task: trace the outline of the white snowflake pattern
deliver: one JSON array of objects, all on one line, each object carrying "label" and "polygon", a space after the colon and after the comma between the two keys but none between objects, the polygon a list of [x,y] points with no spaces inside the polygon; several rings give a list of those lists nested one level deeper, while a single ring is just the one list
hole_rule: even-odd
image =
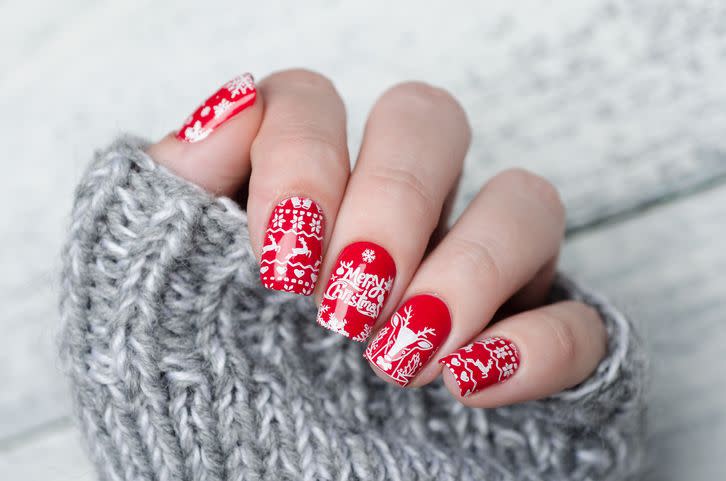
[{"label": "white snowflake pattern", "polygon": [[200,141],[206,138],[211,132],[211,130],[202,128],[201,123],[198,119],[193,126],[189,127],[184,130],[184,135],[186,139],[191,142],[195,142]]},{"label": "white snowflake pattern", "polygon": [[365,249],[362,254],[362,257],[363,261],[370,264],[374,261],[376,257],[375,252],[371,249]]},{"label": "white snowflake pattern", "polygon": [[321,313],[325,313],[329,310],[329,306],[326,304],[325,304],[321,306],[319,310]]},{"label": "white snowflake pattern", "polygon": [[304,215],[302,214],[297,214],[293,216],[292,225],[292,227],[297,230],[302,230],[305,224],[304,219]]},{"label": "white snowflake pattern", "polygon": [[218,104],[213,107],[214,109],[214,117],[217,118],[219,117],[232,108],[232,103],[230,102],[226,99],[222,99]]},{"label": "white snowflake pattern", "polygon": [[493,353],[496,358],[501,359],[506,357],[511,354],[511,353],[507,347],[499,346],[499,347],[494,348]]},{"label": "white snowflake pattern", "polygon": [[515,369],[516,369],[517,365],[513,363],[508,363],[502,367],[502,377],[509,377],[513,374]]},{"label": "white snowflake pattern", "polygon": [[319,235],[321,231],[322,227],[321,221],[318,217],[311,219],[309,224],[313,232],[317,235]]},{"label": "white snowflake pattern", "polygon": [[252,76],[248,74],[244,74],[236,77],[231,80],[225,84],[225,88],[230,92],[231,98],[235,98],[237,95],[242,94],[244,95],[249,90],[254,90],[254,82]]},{"label": "white snowflake pattern", "polygon": [[285,222],[285,220],[284,215],[278,212],[277,211],[274,215],[272,223],[274,229],[275,228],[282,228]]}]

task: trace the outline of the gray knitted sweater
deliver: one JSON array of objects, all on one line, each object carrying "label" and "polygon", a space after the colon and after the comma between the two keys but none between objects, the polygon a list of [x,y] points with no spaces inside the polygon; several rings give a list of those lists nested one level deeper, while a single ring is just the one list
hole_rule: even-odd
[{"label": "gray knitted sweater", "polygon": [[376,480],[618,480],[634,478],[643,461],[643,357],[629,321],[609,304],[560,275],[552,292],[553,299],[578,298],[596,307],[604,317],[610,337],[608,354],[593,375],[581,385],[544,400],[488,410],[466,408],[456,402],[438,382],[421,389],[400,389],[380,381],[361,358],[362,347],[317,327],[311,300],[266,290],[259,285],[256,262],[249,246],[245,213],[230,199],[215,198],[153,163],[143,151],[144,141],[123,137],[95,157],[77,189],[68,240],[63,256],[61,354],[70,377],[78,421],[100,479],[109,481]]}]

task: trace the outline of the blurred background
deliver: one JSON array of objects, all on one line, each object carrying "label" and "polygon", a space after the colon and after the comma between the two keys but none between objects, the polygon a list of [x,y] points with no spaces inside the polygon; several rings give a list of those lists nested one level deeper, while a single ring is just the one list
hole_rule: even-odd
[{"label": "blurred background", "polygon": [[275,70],[299,65],[319,71],[331,77],[348,105],[351,150],[357,149],[367,111],[379,93],[395,82],[416,78],[444,87],[457,95],[467,111],[475,132],[462,190],[471,192],[490,175],[507,166],[524,166],[549,178],[558,186],[569,209],[568,240],[562,259],[563,268],[613,298],[636,319],[653,359],[649,395],[650,481],[725,479],[726,413],[726,240],[726,2],[701,0],[583,0],[495,2],[371,1],[354,3],[330,0],[237,2],[189,1],[0,0],[0,163],[0,239],[0,478],[29,480],[93,480],[72,420],[70,402],[54,354],[59,256],[75,184],[93,151],[124,131],[155,139],[178,127],[203,97],[231,76],[248,70],[260,78]]}]

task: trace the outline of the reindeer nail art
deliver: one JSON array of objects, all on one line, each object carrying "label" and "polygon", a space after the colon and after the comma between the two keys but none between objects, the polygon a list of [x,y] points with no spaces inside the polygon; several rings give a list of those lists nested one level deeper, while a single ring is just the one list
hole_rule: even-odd
[{"label": "reindeer nail art", "polygon": [[213,94],[192,113],[176,134],[177,139],[191,143],[203,140],[213,131],[225,122],[253,104],[256,99],[256,90],[252,74],[247,73],[238,76],[224,84],[218,91]]},{"label": "reindeer nail art", "polygon": [[461,396],[465,397],[489,386],[509,379],[518,369],[520,362],[517,347],[509,340],[498,337],[491,337],[468,345],[443,358],[439,362],[447,366],[454,376],[459,387]]},{"label": "reindeer nail art", "polygon": [[323,296],[317,319],[319,325],[358,342],[366,341],[392,287],[396,271],[394,261],[384,248],[372,242],[356,242],[344,248],[339,255]]},{"label": "reindeer nail art", "polygon": [[306,295],[310,295],[315,285],[322,256],[322,243],[324,232],[324,216],[318,204],[310,199],[299,197],[291,197],[280,202],[273,211],[268,226],[261,257],[260,278],[266,288]]},{"label": "reindeer nail art", "polygon": [[382,328],[368,346],[363,356],[374,364],[399,385],[406,386],[416,376],[438,349],[450,332],[451,320],[447,306],[439,298],[429,295],[417,295],[405,302]]}]

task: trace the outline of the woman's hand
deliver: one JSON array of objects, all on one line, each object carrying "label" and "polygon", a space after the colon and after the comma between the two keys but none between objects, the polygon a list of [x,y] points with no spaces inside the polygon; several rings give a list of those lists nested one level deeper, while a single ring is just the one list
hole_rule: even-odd
[{"label": "woman's hand", "polygon": [[470,129],[463,109],[448,92],[420,83],[404,83],[389,89],[373,106],[354,171],[350,172],[344,105],[329,79],[305,70],[290,70],[271,75],[255,87],[250,76],[241,76],[226,84],[202,104],[179,130],[147,149],[156,161],[216,195],[232,196],[246,190],[250,242],[261,263],[260,279],[268,288],[315,296],[320,306],[317,323],[355,341],[369,341],[365,356],[380,377],[403,386],[424,386],[442,373],[450,393],[469,406],[492,407],[549,396],[587,379],[605,354],[607,334],[595,310],[574,301],[543,306],[553,277],[564,228],[564,210],[556,190],[545,180],[524,170],[507,170],[489,180],[450,230],[446,231],[449,202],[455,190],[470,139]]}]

